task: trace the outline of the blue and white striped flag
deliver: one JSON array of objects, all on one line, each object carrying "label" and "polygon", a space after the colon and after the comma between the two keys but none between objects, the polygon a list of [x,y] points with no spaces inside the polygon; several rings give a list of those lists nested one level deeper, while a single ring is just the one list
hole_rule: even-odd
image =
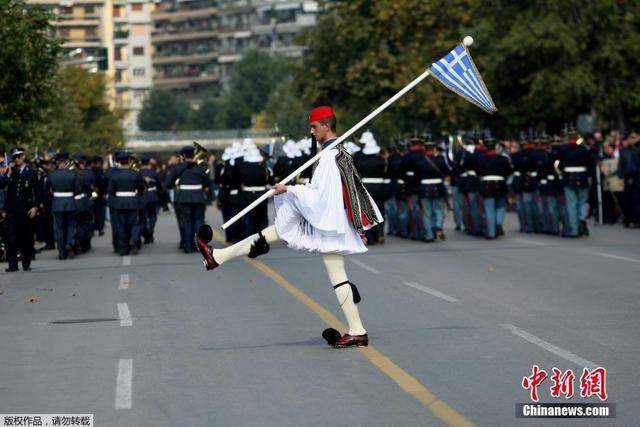
[{"label": "blue and white striped flag", "polygon": [[433,63],[429,69],[431,75],[451,90],[491,114],[495,113],[497,109],[481,77],[472,60],[469,52],[463,44],[459,44],[448,54],[438,61]]}]

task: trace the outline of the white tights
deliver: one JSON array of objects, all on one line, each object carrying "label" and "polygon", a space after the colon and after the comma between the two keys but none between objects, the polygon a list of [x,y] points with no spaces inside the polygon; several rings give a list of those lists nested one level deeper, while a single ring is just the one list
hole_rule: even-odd
[{"label": "white tights", "polygon": [[[348,335],[362,335],[366,333],[361,321],[357,306],[354,302],[351,286],[347,283],[335,288],[335,292],[339,303],[346,317],[349,327]],[[213,250],[213,257],[218,264],[222,264],[236,257],[248,255],[252,244],[260,235],[254,234],[231,246],[225,248]],[[344,256],[337,254],[323,254],[322,257],[332,286],[348,281],[344,264]],[[262,230],[262,234],[269,244],[280,240],[274,224]]]}]

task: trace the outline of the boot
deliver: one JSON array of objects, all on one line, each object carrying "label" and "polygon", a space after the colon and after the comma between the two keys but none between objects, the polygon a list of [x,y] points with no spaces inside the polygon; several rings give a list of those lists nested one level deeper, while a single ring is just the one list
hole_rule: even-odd
[{"label": "boot", "polygon": [[336,342],[333,345],[334,348],[343,348],[350,347],[354,346],[359,347],[363,346],[364,347],[368,346],[368,334],[351,336],[352,335],[345,334]]}]

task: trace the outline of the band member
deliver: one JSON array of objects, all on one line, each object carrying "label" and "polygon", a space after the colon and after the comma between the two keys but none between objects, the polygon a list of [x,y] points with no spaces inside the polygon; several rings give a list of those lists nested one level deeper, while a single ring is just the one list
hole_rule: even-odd
[{"label": "band member", "polygon": [[496,141],[490,138],[483,142],[487,150],[478,160],[478,165],[477,170],[480,177],[479,190],[480,205],[483,213],[483,233],[487,239],[492,239],[504,235],[503,225],[506,208],[506,202],[507,190],[506,179],[512,172],[512,167],[509,158],[505,155],[501,155],[496,152]]},{"label": "band member", "polygon": [[[255,234],[232,246],[222,249],[214,249],[208,246],[212,233],[211,228],[203,227],[197,238],[198,248],[205,259],[206,269],[211,270],[235,257],[247,255],[254,258],[269,251],[269,244],[280,239],[285,240],[290,248],[321,253],[332,285],[349,325],[349,331],[332,344],[336,347],[368,346],[368,335],[361,321],[356,304],[361,300],[356,287],[347,278],[344,263],[344,255],[366,252],[364,232],[382,221],[382,216],[375,203],[366,190],[350,156],[342,145],[322,153],[310,183],[305,185],[290,185],[278,184],[274,185],[276,215],[275,224]],[[317,141],[325,150],[336,138],[336,118],[331,108],[324,106],[313,109],[309,115],[310,128]]]}]

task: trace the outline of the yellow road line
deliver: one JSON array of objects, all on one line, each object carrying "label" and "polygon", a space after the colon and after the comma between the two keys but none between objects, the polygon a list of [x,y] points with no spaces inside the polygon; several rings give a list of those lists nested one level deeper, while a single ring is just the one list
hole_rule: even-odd
[{"label": "yellow road line", "polygon": [[[439,418],[450,426],[470,427],[475,425],[445,402],[441,400],[411,375],[373,346],[369,345],[368,347],[359,347],[358,349],[369,361],[373,365],[390,378],[403,390],[412,396]],[[334,315],[271,268],[262,262],[244,257],[245,261],[253,266],[275,282],[313,312],[329,326],[339,330],[346,330],[347,326],[337,319]],[[224,238],[218,231],[214,229],[214,238],[218,241],[224,243]]]}]

